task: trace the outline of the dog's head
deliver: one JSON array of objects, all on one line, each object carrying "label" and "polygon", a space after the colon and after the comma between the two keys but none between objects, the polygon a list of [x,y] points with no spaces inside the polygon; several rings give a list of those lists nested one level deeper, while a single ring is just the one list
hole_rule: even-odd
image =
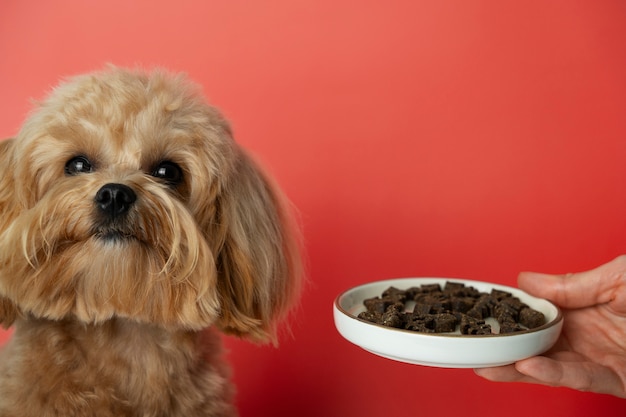
[{"label": "dog's head", "polygon": [[198,329],[215,324],[227,332],[264,339],[273,335],[273,324],[285,311],[297,289],[299,269],[298,249],[282,195],[232,138],[230,128],[218,111],[206,104],[197,88],[182,76],[174,76],[158,70],[148,73],[112,68],[102,72],[76,77],[58,87],[29,117],[16,138],[0,142],[0,313],[8,323],[11,305],[21,313],[52,319],[74,319],[96,324],[116,316],[171,327]]}]

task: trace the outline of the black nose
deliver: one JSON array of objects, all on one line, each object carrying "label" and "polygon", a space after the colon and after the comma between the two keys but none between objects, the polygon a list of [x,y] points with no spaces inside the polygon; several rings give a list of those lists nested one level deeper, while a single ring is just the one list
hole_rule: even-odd
[{"label": "black nose", "polygon": [[95,197],[95,201],[97,206],[101,212],[113,218],[125,214],[133,205],[137,198],[135,192],[129,187],[122,184],[110,183],[103,186],[97,193]]}]

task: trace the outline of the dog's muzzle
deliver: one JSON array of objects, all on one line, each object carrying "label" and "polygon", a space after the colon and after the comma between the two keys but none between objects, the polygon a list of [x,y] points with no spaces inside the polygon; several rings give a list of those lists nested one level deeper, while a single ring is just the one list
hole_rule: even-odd
[{"label": "dog's muzzle", "polygon": [[126,241],[129,239],[138,239],[128,221],[128,214],[137,200],[137,195],[131,188],[123,184],[115,183],[110,183],[101,187],[96,194],[94,201],[98,215],[98,219],[94,228],[93,234],[104,241],[115,241],[113,242]]},{"label": "dog's muzzle", "polygon": [[113,183],[105,184],[96,194],[95,201],[97,207],[101,213],[111,219],[115,219],[126,214],[137,200],[137,195],[131,188],[123,184]]}]

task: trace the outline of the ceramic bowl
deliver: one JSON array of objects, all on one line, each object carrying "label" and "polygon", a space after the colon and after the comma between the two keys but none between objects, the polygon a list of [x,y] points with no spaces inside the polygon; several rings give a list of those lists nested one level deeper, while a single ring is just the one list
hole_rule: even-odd
[{"label": "ceramic bowl", "polygon": [[[453,278],[401,278],[368,283],[349,289],[338,296],[334,303],[334,322],[339,333],[347,340],[374,354],[397,361],[413,364],[437,367],[456,368],[479,368],[506,365],[547,351],[557,341],[563,325],[563,317],[559,308],[547,300],[534,297],[516,288],[491,283]],[[448,281],[471,286],[482,292],[489,292],[493,289],[507,291],[532,308],[545,314],[546,323],[539,327],[514,333],[473,336],[460,334],[458,330],[452,333],[423,333],[387,327],[357,318],[358,314],[365,310],[363,300],[381,295],[383,291],[392,286],[402,290],[426,284],[439,284],[443,287]]]}]

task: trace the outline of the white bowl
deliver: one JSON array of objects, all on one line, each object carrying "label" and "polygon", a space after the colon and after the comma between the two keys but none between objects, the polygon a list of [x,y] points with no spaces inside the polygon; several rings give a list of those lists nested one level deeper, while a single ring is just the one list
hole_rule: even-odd
[{"label": "white bowl", "polygon": [[[355,287],[344,292],[337,297],[334,303],[334,319],[336,327],[340,334],[349,341],[374,354],[397,361],[420,365],[450,368],[477,368],[499,366],[513,363],[519,360],[541,354],[554,345],[560,334],[563,323],[563,317],[559,308],[547,300],[534,297],[518,289],[506,286],[483,282],[451,278],[404,278],[373,282]],[[357,318],[358,314],[365,310],[363,300],[381,295],[383,291],[392,286],[403,290],[412,287],[436,283],[442,286],[448,281],[461,283],[473,287],[482,292],[489,292],[493,289],[507,291],[532,308],[545,314],[546,323],[540,327],[515,333],[474,336],[455,333],[428,334],[392,328],[376,324]]]}]

